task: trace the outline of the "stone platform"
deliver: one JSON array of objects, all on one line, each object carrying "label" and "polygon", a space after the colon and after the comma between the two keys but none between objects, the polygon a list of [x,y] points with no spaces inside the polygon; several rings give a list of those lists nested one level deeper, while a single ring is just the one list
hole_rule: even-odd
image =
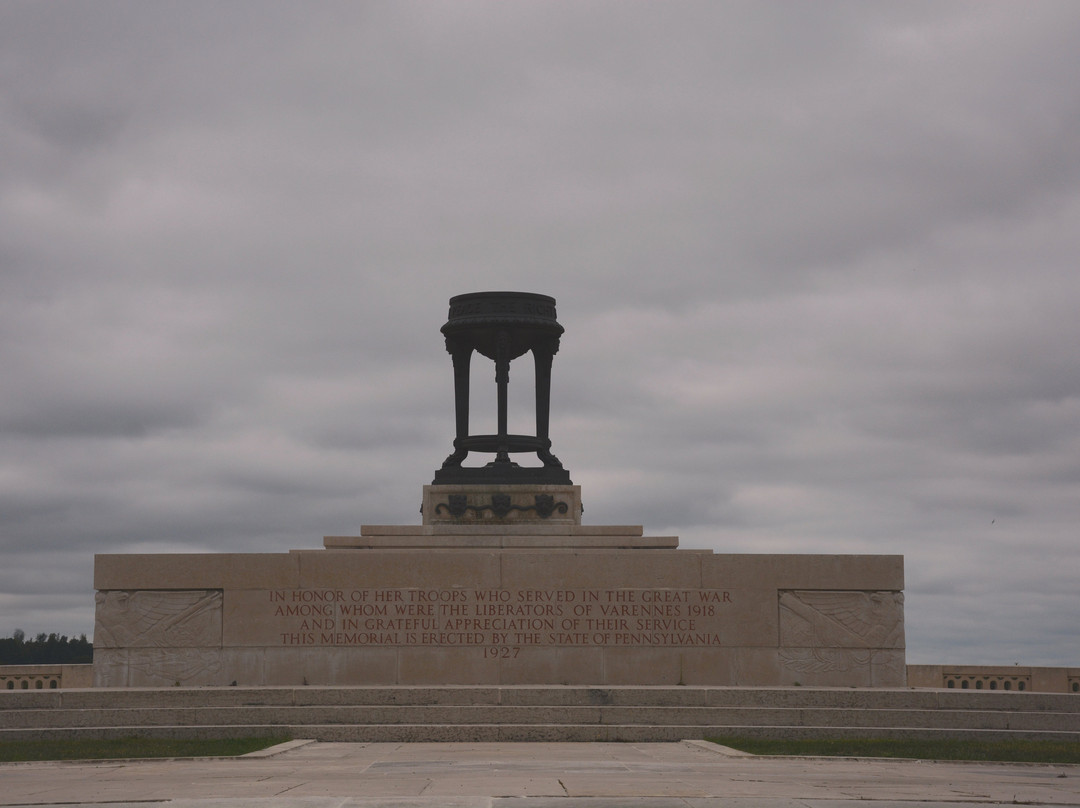
[{"label": "stone platform", "polygon": [[519,529],[441,526],[364,528],[360,537],[328,537],[326,549],[274,554],[104,555],[96,556],[95,686],[288,685],[565,684],[598,685],[788,685],[897,686],[905,683],[901,556],[791,555],[731,555],[672,549],[676,540],[643,538],[641,528],[588,528],[572,525],[530,525]]},{"label": "stone platform", "polygon": [[487,549],[584,550],[678,549],[678,537],[645,537],[641,526],[585,526],[568,524],[542,525],[529,524],[482,525],[362,526],[360,536],[324,536],[324,548],[329,549],[386,549],[409,550]]},{"label": "stone platform", "polygon": [[641,526],[582,526],[580,487],[572,485],[430,486],[424,488],[422,525],[363,526],[359,536],[326,536],[323,549],[271,554],[97,555],[96,560],[95,686],[312,685],[801,685],[885,687],[905,684],[902,556],[716,554],[707,550],[679,550],[676,536],[646,537]]}]

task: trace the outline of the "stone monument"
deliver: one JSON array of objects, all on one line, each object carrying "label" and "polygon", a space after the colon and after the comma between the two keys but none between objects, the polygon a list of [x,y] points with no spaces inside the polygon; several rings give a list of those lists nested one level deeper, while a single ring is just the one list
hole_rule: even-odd
[{"label": "stone monument", "polygon": [[[581,525],[581,491],[551,451],[549,424],[552,361],[563,333],[552,297],[531,293],[485,292],[454,296],[443,332],[453,365],[456,433],[452,452],[423,491],[421,525],[362,526],[359,536],[326,536],[323,548],[274,554],[98,555],[95,560],[96,615],[94,675],[97,686],[241,685],[468,685],[473,684],[902,686],[905,682],[902,556],[717,554],[707,550],[681,550],[676,537],[647,537],[640,526]],[[511,361],[532,352],[535,372],[536,435],[507,433],[507,388]],[[474,351],[495,362],[498,407],[496,435],[470,435],[469,374]],[[535,452],[540,466],[518,465],[510,455]],[[464,466],[472,452],[495,455],[486,465]]]}]

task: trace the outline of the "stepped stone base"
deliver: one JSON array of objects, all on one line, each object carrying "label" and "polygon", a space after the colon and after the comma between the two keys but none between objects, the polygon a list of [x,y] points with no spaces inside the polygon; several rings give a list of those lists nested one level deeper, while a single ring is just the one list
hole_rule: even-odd
[{"label": "stepped stone base", "polygon": [[242,688],[87,689],[83,690],[0,692],[0,740],[139,737],[206,738],[285,735],[329,741],[400,742],[423,741],[668,741],[729,735],[764,738],[870,738],[1037,739],[1080,742],[1080,699],[1068,694],[964,692],[954,690],[773,688],[631,687],[510,687]]},{"label": "stepped stone base", "polygon": [[96,613],[94,675],[95,686],[316,685],[802,685],[885,687],[905,684],[902,556],[806,555],[717,555],[709,551],[679,550],[677,537],[645,537],[641,526],[582,526],[579,485],[425,485],[422,526],[363,526],[359,537],[325,537],[323,549],[276,554],[98,555],[95,560]]},{"label": "stepped stone base", "polygon": [[522,525],[365,526],[360,537],[328,537],[325,549],[276,554],[98,555],[95,561],[96,613],[94,678],[95,686],[292,685],[562,684],[569,685],[809,685],[887,687],[905,684],[901,556],[725,555],[677,549],[674,537],[647,538],[639,527],[542,524],[534,520]]},{"label": "stepped stone base", "polygon": [[678,537],[645,537],[641,526],[602,526],[514,524],[507,526],[482,525],[472,526],[363,526],[360,536],[329,536],[324,538],[324,548],[329,549],[386,549],[443,550],[455,548],[488,549],[549,549],[572,550],[677,549]]}]

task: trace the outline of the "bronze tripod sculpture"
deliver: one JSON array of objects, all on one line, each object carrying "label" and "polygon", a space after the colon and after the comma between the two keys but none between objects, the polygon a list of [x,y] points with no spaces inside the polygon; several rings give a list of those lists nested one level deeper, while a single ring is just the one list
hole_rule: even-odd
[{"label": "bronze tripod sculpture", "polygon": [[[453,451],[435,474],[433,484],[571,484],[569,473],[552,453],[549,434],[551,367],[564,328],[556,321],[555,298],[540,294],[517,292],[480,292],[454,296],[450,301],[448,320],[441,328],[454,368],[456,434]],[[533,353],[535,369],[536,435],[509,434],[507,428],[507,391],[510,362],[529,351]],[[497,391],[497,435],[469,435],[470,362],[474,350],[495,362]],[[471,452],[495,453],[494,459],[485,466],[467,468],[461,464]],[[521,466],[511,460],[510,454],[535,452],[543,465],[538,467]]]}]

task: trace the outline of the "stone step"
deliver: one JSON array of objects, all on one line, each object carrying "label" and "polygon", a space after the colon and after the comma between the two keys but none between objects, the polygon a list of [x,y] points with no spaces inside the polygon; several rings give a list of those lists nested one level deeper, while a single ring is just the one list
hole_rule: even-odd
[{"label": "stone step", "polygon": [[230,707],[160,707],[11,710],[0,711],[0,727],[7,729],[113,726],[291,725],[401,725],[550,724],[573,725],[798,726],[944,728],[1049,731],[1073,731],[1080,727],[1076,714],[1045,711],[961,710],[747,707],[495,706],[488,705],[444,706],[281,706]]},{"label": "stone step", "polygon": [[595,725],[565,724],[488,724],[454,725],[401,724],[391,725],[238,725],[219,725],[127,727],[58,727],[47,729],[0,729],[0,740],[151,738],[225,738],[286,736],[332,742],[596,742],[600,741],[659,742],[724,737],[796,739],[847,738],[989,740],[1042,740],[1080,743],[1080,732],[892,727],[777,726]]},{"label": "stone step", "polygon": [[48,691],[0,691],[0,710],[55,708],[174,707],[389,705],[608,706],[689,707],[759,707],[884,709],[1053,711],[1080,714],[1080,694],[1058,693],[915,689],[667,687],[452,686],[448,687],[249,687],[60,689]]},{"label": "stone step", "polygon": [[759,737],[941,737],[1050,738],[1080,741],[1080,697],[1069,694],[818,688],[515,687],[331,688],[194,688],[98,689],[0,693],[0,740],[39,737],[235,737],[250,733],[334,740],[673,740],[721,735],[753,735]]}]

